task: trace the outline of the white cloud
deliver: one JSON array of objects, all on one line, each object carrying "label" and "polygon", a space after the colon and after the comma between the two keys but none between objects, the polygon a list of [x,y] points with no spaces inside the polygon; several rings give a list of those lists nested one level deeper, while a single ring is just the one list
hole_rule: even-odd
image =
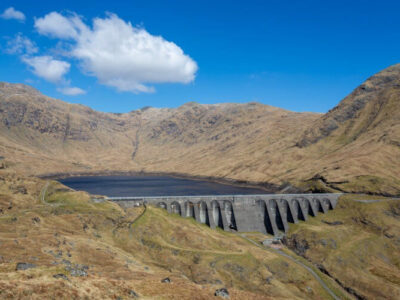
[{"label": "white cloud", "polygon": [[58,88],[57,90],[63,94],[73,96],[77,95],[81,95],[86,94],[86,91],[80,88],[76,87],[65,87],[63,88]]},{"label": "white cloud", "polygon": [[5,10],[4,11],[0,16],[1,18],[6,19],[14,19],[22,22],[25,21],[25,15],[20,11],[16,10],[12,7],[10,7]]},{"label": "white cloud", "polygon": [[41,34],[53,37],[65,39],[74,39],[78,37],[78,30],[83,23],[78,16],[74,15],[67,18],[60,14],[56,12],[52,12],[41,18],[35,18],[35,22],[34,25],[38,32]]},{"label": "white cloud", "polygon": [[33,54],[38,52],[38,49],[35,43],[28,38],[24,36],[20,33],[16,34],[16,35],[14,39],[8,41],[7,43],[7,47],[6,52],[9,54]]},{"label": "white cloud", "polygon": [[87,26],[77,15],[66,16],[53,12],[41,18],[35,20],[35,26],[39,33],[49,36],[64,39],[71,39],[75,42],[71,46],[70,54],[79,60],[84,71],[92,76],[96,76],[101,84],[114,87],[121,91],[142,92],[153,92],[154,88],[146,84],[155,83],[166,83],[170,82],[187,83],[193,81],[198,68],[196,62],[184,53],[181,48],[172,42],[167,41],[160,36],[153,36],[144,29],[135,27],[113,14],[109,14],[106,18],[94,18],[92,27]]},{"label": "white cloud", "polygon": [[48,81],[55,83],[61,82],[63,80],[63,76],[69,71],[70,67],[70,63],[61,60],[57,60],[50,56],[43,56],[29,57],[23,56],[21,60],[31,67],[33,73],[38,76]]}]

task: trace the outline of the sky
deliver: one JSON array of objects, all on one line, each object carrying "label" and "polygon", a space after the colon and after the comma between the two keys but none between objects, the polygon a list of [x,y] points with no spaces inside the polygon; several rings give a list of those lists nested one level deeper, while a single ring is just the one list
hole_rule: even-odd
[{"label": "sky", "polygon": [[226,102],[258,102],[295,111],[327,112],[368,77],[389,66],[400,62],[400,1],[340,1],[225,0],[197,0],[139,1],[99,0],[93,1],[59,0],[55,1],[1,0],[0,5],[0,81],[30,84],[46,95],[72,103],[80,103],[104,112],[126,112],[147,106],[160,107],[177,107],[190,101],[206,104]]}]

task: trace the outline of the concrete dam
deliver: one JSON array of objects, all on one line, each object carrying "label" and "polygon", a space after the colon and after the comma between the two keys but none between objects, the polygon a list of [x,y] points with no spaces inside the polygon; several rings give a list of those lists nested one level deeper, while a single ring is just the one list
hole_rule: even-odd
[{"label": "concrete dam", "polygon": [[271,234],[275,236],[288,231],[289,227],[288,223],[297,223],[301,220],[306,222],[309,216],[315,216],[319,213],[325,213],[329,210],[334,209],[341,194],[270,194],[266,195],[242,195],[220,196],[179,196],[157,197],[111,197],[107,199],[119,204],[121,207],[125,208],[151,204],[165,209],[170,213],[178,214],[183,217],[193,218],[200,223],[206,224],[212,228],[219,227],[227,231],[234,230],[241,232],[258,232]]}]

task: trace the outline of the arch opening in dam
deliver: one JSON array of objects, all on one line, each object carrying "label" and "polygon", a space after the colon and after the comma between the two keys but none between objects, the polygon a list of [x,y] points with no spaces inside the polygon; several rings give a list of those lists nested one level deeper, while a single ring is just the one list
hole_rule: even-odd
[{"label": "arch opening in dam", "polygon": [[167,209],[167,204],[164,202],[160,202],[156,204],[158,205],[157,206],[164,209]]},{"label": "arch opening in dam", "polygon": [[199,215],[200,223],[201,223],[205,224],[210,225],[208,213],[208,208],[206,202],[202,201],[200,201],[199,204]]},{"label": "arch opening in dam", "polygon": [[269,200],[269,203],[268,203],[271,209],[273,218],[275,218],[275,223],[277,227],[277,229],[284,232],[285,231],[284,222],[283,218],[280,212],[276,199]]},{"label": "arch opening in dam", "polygon": [[228,228],[232,229],[237,230],[237,229],[234,212],[233,210],[233,206],[231,202],[227,200],[226,199],[223,203],[225,216],[227,221],[227,224]]},{"label": "arch opening in dam", "polygon": [[280,235],[287,232],[289,228],[289,223],[296,223],[300,221],[306,221],[309,216],[314,217],[320,212],[325,213],[332,209],[334,209],[341,194],[289,194],[273,195],[205,196],[181,196],[159,197],[131,197],[107,198],[117,203],[124,208],[137,206],[141,204],[152,204],[168,210],[168,212],[178,214],[183,217],[191,217],[195,218],[197,222],[207,225],[212,228],[220,227],[227,231],[252,232],[257,231],[274,235]]},{"label": "arch opening in dam", "polygon": [[296,223],[295,217],[293,215],[292,209],[291,209],[287,200],[285,199],[281,199],[280,201],[284,211],[286,212],[286,220],[291,223]]},{"label": "arch opening in dam", "polygon": [[324,198],[322,201],[321,205],[325,207],[326,210],[330,210],[333,209],[332,205],[329,200],[330,199]]},{"label": "arch opening in dam", "polygon": [[313,205],[315,208],[316,212],[323,213],[324,213],[323,205],[322,205],[321,201],[318,201],[318,199],[314,198],[312,200]]},{"label": "arch opening in dam", "polygon": [[190,201],[186,201],[184,205],[185,209],[185,217],[191,218],[195,218],[195,212],[194,203]]},{"label": "arch opening in dam", "polygon": [[261,231],[264,233],[274,234],[274,229],[273,229],[270,217],[268,213],[267,206],[265,202],[265,200],[258,200],[256,201],[258,209],[260,213],[261,218],[260,216],[259,220],[261,220]]},{"label": "arch opening in dam", "polygon": [[306,219],[301,208],[299,200],[295,198],[295,199],[292,200],[292,203],[295,215],[298,220],[306,221]]},{"label": "arch opening in dam", "polygon": [[306,199],[307,198],[302,197],[301,201],[301,205],[303,206],[305,213],[305,214],[306,219],[308,215],[315,216],[310,204],[310,200]]},{"label": "arch opening in dam", "polygon": [[213,218],[215,226],[223,229],[224,228],[223,225],[221,209],[219,202],[215,200],[214,199],[211,203],[212,211]]},{"label": "arch opening in dam", "polygon": [[171,213],[173,213],[177,214],[182,215],[181,212],[181,204],[180,206],[179,202],[175,201],[171,203]]}]

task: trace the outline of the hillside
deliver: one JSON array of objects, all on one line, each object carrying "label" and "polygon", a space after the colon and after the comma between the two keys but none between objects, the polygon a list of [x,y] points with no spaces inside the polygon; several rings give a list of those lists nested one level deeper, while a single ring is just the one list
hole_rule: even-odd
[{"label": "hillside", "polygon": [[191,176],[211,177],[263,184],[276,190],[284,188],[288,183],[305,191],[342,191],[400,195],[400,65],[395,65],[371,77],[326,114],[292,112],[257,103],[203,105],[191,102],[175,109],[146,108],[123,114],[101,113],[80,105],[70,104],[44,96],[34,89],[20,84],[0,83],[0,155],[4,157],[3,164],[8,170],[30,175],[39,175],[55,173],[89,173],[118,171],[176,173]]},{"label": "hillside", "polygon": [[374,197],[347,195],[341,197],[335,210],[331,213],[317,216],[306,223],[300,223],[291,227],[286,239],[287,246],[334,279],[350,293],[360,299],[400,299],[400,201],[396,200],[378,199]]},{"label": "hillside", "polygon": [[[213,229],[189,219],[169,215],[161,208],[149,207],[144,211],[142,207],[123,210],[112,202],[93,203],[87,193],[73,191],[56,182],[47,183],[41,180],[10,175],[2,177],[0,184],[0,299],[41,299],[45,298],[70,299],[92,298],[113,299],[212,299],[217,289],[227,288],[231,299],[325,299],[329,297],[316,279],[301,267],[288,259],[255,246],[236,234]],[[347,294],[334,281],[319,273],[329,286],[339,294]],[[161,282],[167,277],[171,282]]]},{"label": "hillside", "polygon": [[[0,299],[41,299],[45,298],[72,299],[91,298],[114,299],[223,299],[214,296],[215,291],[221,288],[227,288],[231,299],[331,299],[320,283],[304,267],[273,249],[255,245],[267,237],[257,233],[246,233],[247,240],[238,234],[212,229],[191,219],[169,214],[164,209],[153,207],[140,207],[123,210],[113,202],[93,202],[87,193],[73,191],[55,181],[48,182],[36,178],[13,175],[2,175],[0,184]],[[339,299],[398,299],[400,292],[399,263],[400,201],[380,197],[379,201],[368,202],[368,196],[362,196],[363,201],[357,203],[357,196],[347,195],[340,198],[338,207],[334,210],[291,226],[282,251],[312,269]]]},{"label": "hillside", "polygon": [[47,97],[29,86],[0,82],[0,299],[24,298],[181,299],[212,299],[216,290],[227,287],[231,299],[330,299],[327,289],[342,299],[398,299],[400,295],[399,260],[400,202],[385,197],[344,195],[335,210],[290,226],[282,252],[259,246],[267,236],[257,233],[240,234],[211,229],[190,219],[168,214],[160,208],[140,207],[123,210],[115,203],[93,201],[87,193],[73,191],[57,182],[40,179],[36,175],[60,173],[133,172],[160,172],[227,179],[264,184],[268,189],[288,191],[288,183],[305,191],[345,191],[400,195],[400,64],[374,75],[326,114],[292,112],[257,103],[204,105],[191,102],[175,109],[145,108],[125,114],[101,113],[81,105],[71,104]]}]

